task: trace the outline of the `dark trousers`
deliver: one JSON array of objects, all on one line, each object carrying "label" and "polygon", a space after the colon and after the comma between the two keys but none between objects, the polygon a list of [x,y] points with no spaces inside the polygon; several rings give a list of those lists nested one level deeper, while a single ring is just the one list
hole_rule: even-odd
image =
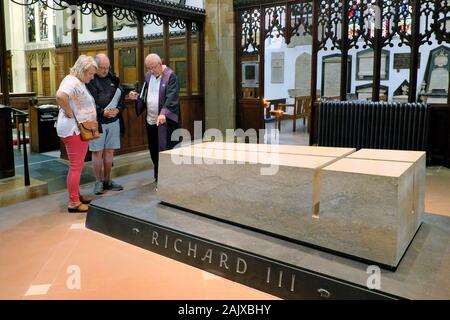
[{"label": "dark trousers", "polygon": [[159,154],[159,150],[158,131],[158,127],[155,123],[155,125],[150,125],[146,122],[147,133],[149,152],[150,150],[150,156],[153,162],[154,166],[154,177],[157,181],[158,179],[158,174]]}]

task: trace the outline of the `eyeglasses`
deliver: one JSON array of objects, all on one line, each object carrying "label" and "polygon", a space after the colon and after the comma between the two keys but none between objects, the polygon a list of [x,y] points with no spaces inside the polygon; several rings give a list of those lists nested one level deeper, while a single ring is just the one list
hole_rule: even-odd
[{"label": "eyeglasses", "polygon": [[99,70],[109,70],[110,69],[109,65],[108,67],[98,67]]},{"label": "eyeglasses", "polygon": [[159,63],[155,64],[157,65],[151,66],[152,65],[147,66],[147,69],[150,70],[154,70],[161,64]]}]

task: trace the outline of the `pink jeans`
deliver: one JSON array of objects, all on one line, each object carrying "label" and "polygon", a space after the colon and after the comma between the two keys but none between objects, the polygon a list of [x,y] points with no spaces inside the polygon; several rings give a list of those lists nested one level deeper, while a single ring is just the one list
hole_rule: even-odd
[{"label": "pink jeans", "polygon": [[80,203],[79,194],[79,188],[80,180],[85,158],[87,152],[89,141],[82,141],[79,135],[75,134],[69,137],[61,138],[61,139],[65,145],[67,153],[69,160],[69,170],[67,178],[67,185],[69,197],[70,204],[74,205]]}]

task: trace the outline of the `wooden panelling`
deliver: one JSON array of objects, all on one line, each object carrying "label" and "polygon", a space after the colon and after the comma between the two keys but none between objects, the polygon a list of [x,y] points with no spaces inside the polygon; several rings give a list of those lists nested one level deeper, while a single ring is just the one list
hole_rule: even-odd
[{"label": "wooden panelling", "polygon": [[31,68],[30,71],[30,81],[31,79],[30,87],[31,91],[36,92],[38,92],[38,84],[37,69],[35,68]]},{"label": "wooden panelling", "polygon": [[56,84],[58,88],[59,86],[59,85],[65,76],[66,75],[65,68],[65,54],[59,54],[61,55],[56,55],[56,67],[55,65],[56,73]]},{"label": "wooden panelling", "polygon": [[245,130],[251,129],[252,128],[256,130],[264,129],[264,124],[263,120],[264,114],[264,108],[260,106],[259,99],[239,99],[239,107],[238,112],[239,110],[238,119],[239,119],[238,128]]},{"label": "wooden panelling", "polygon": [[12,128],[11,109],[0,104],[0,155],[0,179],[14,176],[15,170],[13,151]]},{"label": "wooden panelling", "polygon": [[199,90],[199,84],[198,69],[199,71],[198,62],[198,47],[197,43],[192,43],[192,80],[191,89],[193,94],[198,94]]},{"label": "wooden panelling", "polygon": [[50,81],[50,70],[48,67],[42,69],[43,87],[43,95],[46,96],[51,96],[56,94],[51,92]]},{"label": "wooden panelling", "polygon": [[[36,95],[34,92],[29,92],[25,93],[11,93],[9,94],[10,98],[10,106],[21,110],[28,111],[28,109],[30,102],[29,100]],[[2,99],[2,95],[0,92],[0,100]]]},{"label": "wooden panelling", "polygon": [[126,67],[125,69],[124,67],[121,71],[120,79],[122,84],[132,84],[134,85],[136,83],[137,79],[136,67]]},{"label": "wooden panelling", "polygon": [[440,104],[430,105],[430,110],[428,144],[427,157],[430,165],[443,165],[450,168],[450,105]]},{"label": "wooden panelling", "polygon": [[[190,133],[192,138],[194,138],[194,121],[203,121],[204,118],[203,97],[199,96],[194,96],[190,97],[181,97],[180,100],[181,122],[181,127],[188,130]],[[204,129],[204,122],[202,126]],[[203,128],[202,131],[203,134]]]},{"label": "wooden panelling", "polygon": [[[137,70],[136,67],[128,66],[123,66],[121,60],[121,51],[136,48],[134,40],[133,42],[122,42],[114,44],[114,65],[114,70],[124,84],[135,84],[138,80]],[[70,47],[56,48],[56,85],[58,87],[63,78],[69,73],[70,68],[72,65],[71,58]],[[198,91],[198,86],[199,78],[197,64],[198,66],[197,38],[193,36],[192,47],[192,58],[193,72],[192,76],[193,80],[193,92],[195,95]],[[163,57],[164,53],[162,44],[162,40],[144,40],[144,56],[150,53],[156,53]],[[80,54],[84,54],[94,56],[99,53],[106,53],[105,48],[105,44],[88,44],[90,45],[80,44]],[[185,38],[170,38],[170,45],[172,46],[185,43]],[[185,61],[186,57],[181,57],[176,61]],[[36,89],[37,91],[37,79],[35,79]],[[145,69],[143,73],[147,72]]]},{"label": "wooden panelling", "polygon": [[138,118],[136,114],[134,101],[126,99],[126,108],[122,115],[124,122],[124,132],[121,136],[121,149],[115,152],[115,154],[124,154],[128,153],[147,149],[147,140],[146,127],[145,123],[146,119],[145,113]]}]

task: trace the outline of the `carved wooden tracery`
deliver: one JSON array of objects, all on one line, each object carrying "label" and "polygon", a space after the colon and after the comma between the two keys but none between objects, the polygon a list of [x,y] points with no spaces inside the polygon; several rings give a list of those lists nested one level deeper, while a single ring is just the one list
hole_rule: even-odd
[{"label": "carved wooden tracery", "polygon": [[[374,49],[374,93],[372,99],[379,100],[380,79],[379,72],[382,47],[409,46],[411,50],[409,101],[416,101],[417,71],[419,51],[420,46],[446,42],[450,43],[450,0],[289,0],[285,1],[265,0],[234,0],[236,15],[237,31],[240,36],[238,40],[237,73],[240,73],[239,67],[247,54],[259,55],[260,71],[264,71],[264,47],[261,47],[262,39],[283,37],[287,45],[294,36],[312,36],[311,96],[315,98],[317,65],[317,55],[319,50],[340,50],[342,55],[342,68],[347,65],[349,49]],[[341,69],[341,88],[346,88],[347,74]],[[262,92],[264,87],[264,78],[262,77],[259,85]],[[341,90],[341,99],[346,99],[345,90]],[[260,103],[264,104],[263,97],[259,95]],[[313,137],[309,142],[315,142]],[[238,84],[237,91],[241,89]]]},{"label": "carved wooden tracery", "polygon": [[[291,36],[299,36],[312,35],[312,1],[301,1],[303,2],[289,4],[291,13]],[[303,28],[303,31],[300,29]]]},{"label": "carved wooden tracery", "polygon": [[274,38],[285,37],[286,27],[286,7],[282,6],[278,6],[274,7],[269,7],[265,9],[265,26],[266,24],[265,33],[265,38]]},{"label": "carved wooden tracery", "polygon": [[[318,40],[320,50],[331,50],[343,48],[341,27],[343,14],[347,16],[348,32],[348,48],[373,47],[375,31],[377,25],[382,28],[381,47],[394,47],[394,40],[398,40],[398,46],[412,45],[413,32],[411,28],[414,12],[414,3],[417,2],[420,6],[420,26],[419,33],[413,35],[418,37],[420,44],[431,43],[433,32],[438,42],[449,42],[450,8],[450,0],[442,0],[438,1],[430,0],[347,0],[347,8],[343,10],[344,1],[339,0],[318,0]],[[312,35],[312,12],[313,0],[280,2],[268,1],[258,1],[264,5],[253,8],[248,8],[238,11],[242,30],[242,52],[247,53],[249,47],[258,51],[259,43],[260,16],[263,11],[265,15],[264,37],[284,37],[288,44],[291,36]],[[240,1],[236,0],[234,4],[238,7],[256,3],[256,1]],[[381,15],[381,22],[376,16]]]},{"label": "carved wooden tracery", "polygon": [[[186,41],[190,43],[192,34],[196,34],[198,43],[199,71],[203,70],[201,65],[204,58],[204,45],[200,42],[204,41],[204,31],[205,9],[187,6],[183,2],[177,3],[161,0],[9,0],[15,3],[32,8],[39,4],[39,8],[58,10],[72,10],[71,16],[75,17],[77,10],[86,15],[92,14],[99,17],[107,15],[107,51],[112,66],[114,66],[114,25],[113,18],[123,22],[127,25],[136,25],[138,36],[138,48],[137,52],[139,81],[143,81],[143,42],[144,36],[142,27],[146,24],[154,24],[158,26],[164,25],[164,47],[169,48],[169,26],[183,30],[189,25],[190,31],[186,37]],[[79,54],[77,25],[74,18],[71,29],[72,51],[72,61],[76,60]],[[9,100],[7,81],[2,81],[2,92],[6,92],[3,96],[3,100],[7,104]],[[35,16],[29,16],[29,35],[35,35],[34,25]],[[43,20],[41,24],[41,39],[47,36],[48,30],[44,28],[47,21]],[[2,60],[6,50],[3,44],[3,37],[0,37],[1,54]],[[203,90],[202,75],[199,75],[199,92]],[[0,77],[5,78],[1,70],[6,70],[4,61],[0,69]],[[1,19],[0,28],[3,29],[4,20]],[[28,40],[33,41],[33,37]]]},{"label": "carved wooden tracery", "polygon": [[253,9],[251,10],[246,10],[241,14],[240,19],[242,34],[241,51],[243,54],[254,53],[258,53],[260,45],[260,23],[261,9]]}]

